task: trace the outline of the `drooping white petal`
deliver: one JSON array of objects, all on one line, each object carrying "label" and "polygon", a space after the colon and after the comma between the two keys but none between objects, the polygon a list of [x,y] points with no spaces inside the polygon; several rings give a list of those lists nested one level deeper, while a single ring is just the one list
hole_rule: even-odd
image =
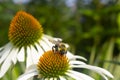
[{"label": "drooping white petal", "polygon": [[49,78],[44,78],[46,79],[41,79],[44,80],[49,80]]},{"label": "drooping white petal", "polygon": [[25,73],[27,73],[28,71],[28,73],[32,71],[36,71],[37,73],[37,65],[35,64],[32,65],[26,68]]},{"label": "drooping white petal", "polygon": [[12,61],[15,65],[17,61],[17,57],[18,49],[15,49],[14,55],[12,57]]},{"label": "drooping white petal", "polygon": [[45,51],[51,50],[51,46],[50,48],[42,39],[40,42],[41,48],[42,46]]},{"label": "drooping white petal", "polygon": [[71,65],[75,64],[73,65],[76,65],[87,64],[81,61],[70,61],[69,64]]},{"label": "drooping white petal", "polygon": [[48,80],[59,80],[56,78],[51,78]]},{"label": "drooping white petal", "polygon": [[32,46],[28,47],[27,48],[27,61],[26,66],[27,68],[32,65],[35,64],[37,64],[39,60],[39,59],[42,54],[38,53],[36,49]]},{"label": "drooping white petal", "polygon": [[74,75],[78,76],[80,78],[83,80],[96,80],[91,77],[87,75],[76,71],[70,70],[68,72],[73,74]]},{"label": "drooping white petal", "polygon": [[24,74],[17,78],[19,79],[16,80],[27,80],[32,77],[39,74],[38,73],[38,72],[35,71],[37,70],[33,71],[35,70],[28,72]]},{"label": "drooping white petal", "polygon": [[86,61],[87,61],[87,59],[81,56],[75,55],[70,55],[69,59],[72,60],[76,59],[80,59]]},{"label": "drooping white petal", "polygon": [[67,80],[67,79],[61,76],[60,77],[59,76],[60,80]]},{"label": "drooping white petal", "polygon": [[0,49],[0,52],[3,48],[2,46]]},{"label": "drooping white petal", "polygon": [[31,52],[32,58],[30,59],[33,59],[34,64],[37,64],[39,60],[39,59],[42,54],[38,54],[37,50],[32,46],[31,47]]},{"label": "drooping white petal", "polygon": [[73,57],[74,57],[74,55],[68,51],[67,52],[66,56],[70,59]]},{"label": "drooping white petal", "polygon": [[107,80],[107,77],[105,75],[109,76],[109,77],[113,78],[113,75],[111,73],[104,69],[99,67],[88,65],[70,65],[74,68],[84,68],[89,69],[96,72],[101,75],[101,76]]},{"label": "drooping white petal", "polygon": [[[107,80],[103,75],[106,75],[110,77],[113,78],[113,75],[108,71],[102,68],[90,65],[87,65],[86,68],[96,71],[96,72],[101,73],[101,76],[103,76]],[[102,74],[104,74],[102,75]]]},{"label": "drooping white petal", "polygon": [[4,48],[0,53],[1,55],[0,60],[0,64],[4,61],[9,54],[13,47],[9,42],[7,45],[6,44]]},{"label": "drooping white petal", "polygon": [[42,40],[47,43],[49,47],[52,47],[54,44],[49,41],[49,39],[44,36],[43,35]]},{"label": "drooping white petal", "polygon": [[[12,60],[13,56],[17,54],[17,50],[13,48],[12,50],[6,59],[3,63],[0,69],[0,79],[3,75],[4,77],[4,75],[7,71],[11,65],[12,64]],[[16,60],[14,63],[15,65]]]},{"label": "drooping white petal", "polygon": [[0,56],[2,56],[8,49],[9,51],[11,47],[12,48],[13,45],[9,42],[10,43],[8,43],[2,47],[1,46],[0,52]]},{"label": "drooping white petal", "polygon": [[66,73],[66,75],[76,80],[82,80],[84,79],[80,79],[82,78],[76,75],[77,74],[69,73],[70,72]]},{"label": "drooping white petal", "polygon": [[44,51],[39,44],[35,44],[36,47],[39,55],[41,55],[45,52]]},{"label": "drooping white petal", "polygon": [[32,57],[31,53],[32,55],[31,50],[31,48],[29,47],[27,47],[27,55],[26,68],[27,68],[32,65],[34,64]]},{"label": "drooping white petal", "polygon": [[17,58],[19,62],[23,62],[25,59],[25,54],[24,47],[22,47],[18,53]]},{"label": "drooping white petal", "polygon": [[98,73],[106,80],[108,80],[108,78],[106,77],[107,76],[100,72]]}]

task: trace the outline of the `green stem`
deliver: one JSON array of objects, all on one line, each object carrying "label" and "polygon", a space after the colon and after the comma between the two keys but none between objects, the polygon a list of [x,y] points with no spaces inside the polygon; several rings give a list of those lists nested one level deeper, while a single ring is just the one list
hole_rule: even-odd
[{"label": "green stem", "polygon": [[89,64],[93,64],[95,56],[96,49],[96,45],[93,45],[91,52],[89,63]]}]

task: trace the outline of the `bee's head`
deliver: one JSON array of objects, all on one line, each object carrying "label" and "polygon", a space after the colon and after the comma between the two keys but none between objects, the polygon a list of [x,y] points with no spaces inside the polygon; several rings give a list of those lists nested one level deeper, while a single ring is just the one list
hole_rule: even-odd
[{"label": "bee's head", "polygon": [[60,44],[59,45],[58,50],[60,53],[61,54],[66,54],[67,52],[67,47],[62,43]]}]

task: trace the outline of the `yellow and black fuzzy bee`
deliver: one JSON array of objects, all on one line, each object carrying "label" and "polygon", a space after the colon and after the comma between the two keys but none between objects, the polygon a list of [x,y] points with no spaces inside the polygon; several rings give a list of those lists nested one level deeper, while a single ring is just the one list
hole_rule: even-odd
[{"label": "yellow and black fuzzy bee", "polygon": [[52,50],[54,53],[58,52],[62,55],[67,54],[67,48],[65,44],[61,42],[63,41],[60,40],[56,41],[52,40],[54,41],[50,41],[55,44],[52,48]]},{"label": "yellow and black fuzzy bee", "polygon": [[67,49],[65,45],[62,43],[58,43],[60,44],[55,44],[52,48],[52,49],[54,53],[57,52],[58,52],[62,55],[67,53]]}]

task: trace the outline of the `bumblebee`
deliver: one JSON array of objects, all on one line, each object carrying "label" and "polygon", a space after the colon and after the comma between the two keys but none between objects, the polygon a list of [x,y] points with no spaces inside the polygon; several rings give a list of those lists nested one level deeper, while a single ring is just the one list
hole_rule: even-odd
[{"label": "bumblebee", "polygon": [[57,41],[50,41],[55,44],[52,48],[52,50],[54,53],[58,52],[62,55],[67,54],[67,48],[65,44],[63,43],[61,43],[63,42],[59,40]]}]

